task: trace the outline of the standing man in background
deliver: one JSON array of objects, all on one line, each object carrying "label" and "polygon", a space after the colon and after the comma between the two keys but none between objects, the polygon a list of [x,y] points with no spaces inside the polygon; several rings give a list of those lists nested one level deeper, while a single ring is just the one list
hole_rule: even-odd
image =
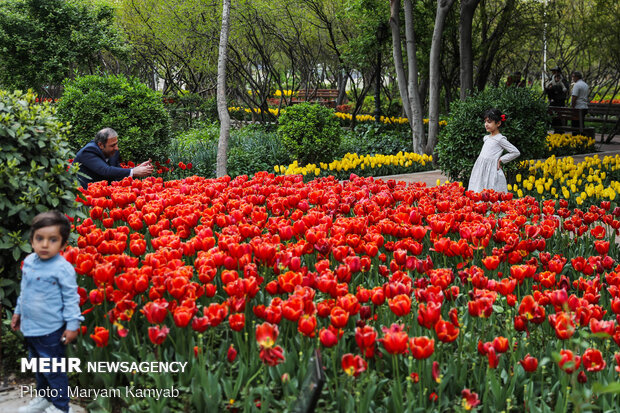
[{"label": "standing man in background", "polygon": [[588,108],[588,104],[589,86],[584,82],[582,73],[578,71],[574,71],[572,74],[572,80],[574,84],[572,89],[571,98],[571,107],[575,109],[579,109],[579,119],[572,121],[572,127],[579,127],[581,131],[584,126],[583,124],[585,115],[587,114]]}]

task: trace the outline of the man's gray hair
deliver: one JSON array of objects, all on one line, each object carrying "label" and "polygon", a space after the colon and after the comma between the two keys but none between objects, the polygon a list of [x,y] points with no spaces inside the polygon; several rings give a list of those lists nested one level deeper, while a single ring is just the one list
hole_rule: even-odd
[{"label": "man's gray hair", "polygon": [[100,143],[104,145],[105,146],[109,138],[117,137],[119,135],[118,134],[114,129],[110,128],[105,128],[97,132],[97,133],[94,140],[95,144],[99,144]]}]

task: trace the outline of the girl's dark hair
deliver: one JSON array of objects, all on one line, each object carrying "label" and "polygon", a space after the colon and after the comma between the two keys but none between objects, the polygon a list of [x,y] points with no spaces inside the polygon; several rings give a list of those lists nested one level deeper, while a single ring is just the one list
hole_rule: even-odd
[{"label": "girl's dark hair", "polygon": [[504,122],[502,119],[502,113],[499,109],[495,108],[493,108],[485,111],[483,115],[483,119],[488,119],[497,122]]},{"label": "girl's dark hair", "polygon": [[35,216],[31,224],[30,240],[32,241],[35,231],[41,228],[51,226],[58,226],[60,234],[62,238],[62,243],[65,244],[69,237],[71,225],[67,217],[58,211],[54,210],[50,210],[39,214]]}]

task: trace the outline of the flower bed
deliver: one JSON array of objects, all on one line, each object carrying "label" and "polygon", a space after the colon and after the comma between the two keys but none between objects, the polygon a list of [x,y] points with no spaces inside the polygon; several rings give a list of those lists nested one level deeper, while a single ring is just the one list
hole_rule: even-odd
[{"label": "flower bed", "polygon": [[304,176],[315,177],[324,177],[333,176],[339,179],[346,179],[353,173],[359,176],[385,176],[408,173],[412,173],[431,169],[432,156],[419,154],[410,152],[400,152],[395,155],[360,155],[348,153],[342,159],[338,159],[328,164],[321,162],[318,166],[312,163],[301,167],[296,161],[292,164],[288,166],[278,165],[274,167],[275,172],[285,175],[296,175],[300,174]]},{"label": "flower bed", "polygon": [[546,139],[546,144],[549,155],[561,156],[566,155],[571,155],[583,153],[590,153],[595,151],[595,144],[596,142],[594,138],[581,135],[563,134],[549,134]]},{"label": "flower bed", "polygon": [[584,161],[575,165],[573,157],[557,158],[553,156],[544,161],[529,161],[529,166],[526,177],[516,176],[517,183],[508,188],[520,197],[527,195],[531,195],[541,199],[565,199],[570,207],[587,206],[605,201],[614,206],[619,205],[617,195],[620,191],[620,155],[606,156],[602,159],[596,155],[592,157],[586,157]]},{"label": "flower bed", "polygon": [[618,405],[618,375],[620,371],[620,268],[614,258],[620,253],[613,237],[618,233],[620,210],[594,206],[585,211],[568,209],[566,201],[540,203],[531,197],[515,199],[512,194],[467,193],[456,183],[433,188],[352,176],[349,182],[324,177],[305,184],[301,176],[275,176],[261,172],[251,180],[246,177],[210,179],[196,177],[164,182],[160,177],[91,185],[83,199],[91,217],[77,224],[78,244],[64,253],[78,271],[86,330],[77,347],[82,360],[147,361],[189,361],[185,374],[152,375],[124,373],[77,376],[89,386],[176,387],[182,392],[176,399],[126,399],[134,411],[188,410],[207,411],[247,410],[284,411],[310,390],[303,384],[314,349],[319,347],[328,379],[317,408],[321,411],[401,411],[407,406],[423,411],[451,411],[479,406],[492,410],[544,410],[569,411],[585,405],[613,411]]}]

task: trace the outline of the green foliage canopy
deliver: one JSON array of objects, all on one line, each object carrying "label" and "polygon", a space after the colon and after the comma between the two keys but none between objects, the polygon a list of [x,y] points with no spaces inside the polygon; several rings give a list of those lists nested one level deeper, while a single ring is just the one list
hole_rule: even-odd
[{"label": "green foliage canopy", "polygon": [[97,66],[96,62],[100,54],[106,52],[121,53],[125,50],[120,37],[113,24],[114,10],[106,5],[93,6],[79,1],[63,0],[0,0],[0,84],[7,88],[24,89],[31,88],[43,92],[48,85],[58,85],[75,70],[92,70]]}]

